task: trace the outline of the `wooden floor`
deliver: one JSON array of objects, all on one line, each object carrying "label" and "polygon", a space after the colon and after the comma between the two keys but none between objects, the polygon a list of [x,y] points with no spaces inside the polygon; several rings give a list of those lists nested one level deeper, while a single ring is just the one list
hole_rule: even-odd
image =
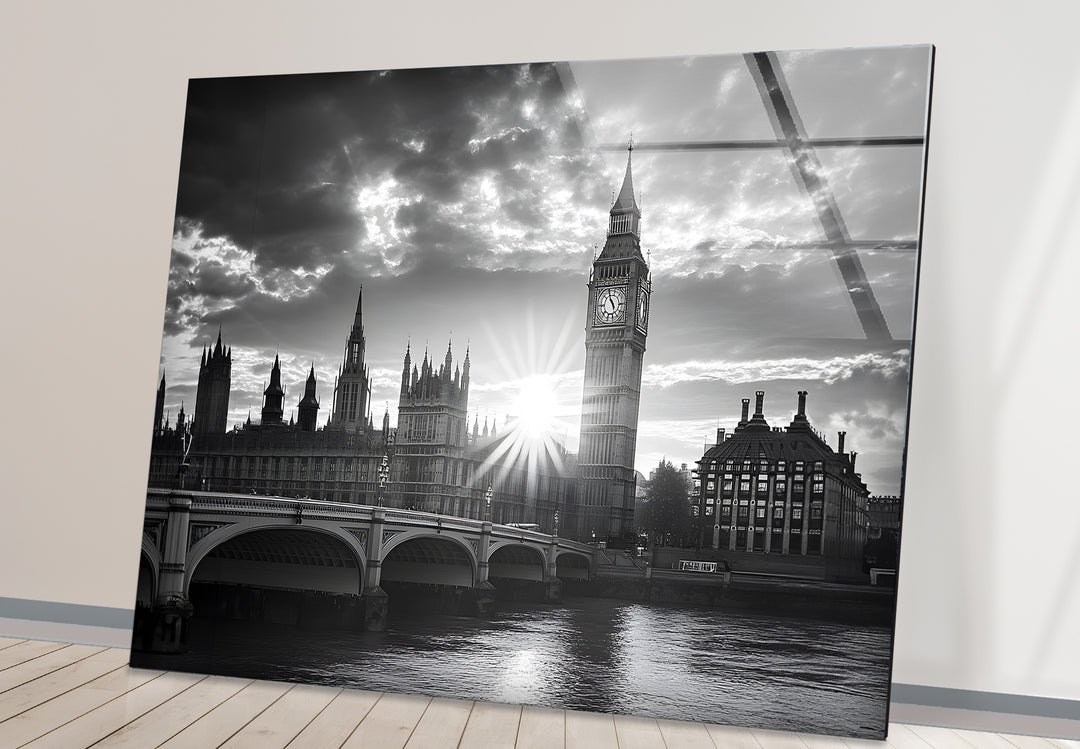
[{"label": "wooden floor", "polygon": [[0,747],[117,747],[224,747],[291,748],[366,747],[370,749],[506,748],[673,749],[816,749],[830,747],[890,747],[906,749],[986,747],[990,749],[1080,749],[1080,742],[897,724],[891,726],[887,743],[579,712],[451,700],[127,668],[128,652],[123,649],[0,637]]}]

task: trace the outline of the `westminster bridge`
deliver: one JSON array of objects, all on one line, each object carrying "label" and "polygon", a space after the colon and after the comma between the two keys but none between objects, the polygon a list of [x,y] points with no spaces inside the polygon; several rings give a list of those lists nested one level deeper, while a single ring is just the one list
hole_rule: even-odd
[{"label": "westminster bridge", "polygon": [[136,641],[143,635],[143,646],[157,650],[182,649],[193,608],[189,598],[193,583],[319,592],[359,603],[364,629],[385,629],[389,600],[383,582],[439,586],[466,593],[473,610],[481,616],[491,612],[496,591],[489,578],[528,582],[542,589],[546,600],[558,600],[561,580],[591,578],[597,550],[593,546],[526,529],[463,518],[388,508],[320,501],[213,492],[148,489],[139,575]]}]

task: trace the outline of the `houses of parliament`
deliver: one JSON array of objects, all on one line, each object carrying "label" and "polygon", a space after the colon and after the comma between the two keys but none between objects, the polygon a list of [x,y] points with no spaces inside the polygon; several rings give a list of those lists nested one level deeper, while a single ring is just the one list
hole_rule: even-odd
[{"label": "houses of parliament", "polygon": [[[317,372],[312,367],[296,407],[296,418],[285,421],[286,393],[277,356],[270,368],[260,419],[227,429],[233,353],[221,338],[201,355],[194,416],[189,420],[182,408],[171,424],[164,419],[165,377],[158,387],[149,486],[175,488],[182,477],[185,488],[384,505],[470,518],[490,517],[496,523],[529,523],[574,539],[624,540],[634,536],[635,456],[642,367],[650,306],[651,280],[640,242],[641,212],[633,191],[631,143],[622,187],[610,210],[605,245],[593,263],[588,286],[585,338],[586,357],[579,456],[559,446],[530,463],[501,459],[500,443],[512,437],[476,417],[469,429],[470,353],[457,363],[450,344],[441,363],[426,353],[418,364],[407,344],[403,359],[396,426],[390,427],[388,411],[377,424],[372,415],[370,374],[366,365],[362,288],[337,377],[328,416],[320,428]],[[382,483],[379,475],[384,463],[390,469]]]}]

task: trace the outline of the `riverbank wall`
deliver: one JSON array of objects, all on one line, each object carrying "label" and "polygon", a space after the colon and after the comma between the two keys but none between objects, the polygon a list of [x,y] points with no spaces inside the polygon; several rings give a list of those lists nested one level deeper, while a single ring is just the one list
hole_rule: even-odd
[{"label": "riverbank wall", "polygon": [[564,581],[563,598],[568,601],[577,598],[601,598],[683,606],[687,605],[712,607],[723,610],[738,610],[770,615],[808,618],[828,621],[892,626],[895,612],[895,590],[855,586],[774,581],[733,581],[727,584],[712,580],[706,581],[599,577],[588,581]]}]

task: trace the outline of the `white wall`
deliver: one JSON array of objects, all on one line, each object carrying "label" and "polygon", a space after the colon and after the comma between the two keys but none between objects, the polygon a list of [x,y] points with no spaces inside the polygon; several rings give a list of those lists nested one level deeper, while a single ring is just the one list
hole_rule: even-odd
[{"label": "white wall", "polygon": [[1074,41],[1080,10],[1069,2],[816,3],[782,0],[727,5],[715,2],[426,2],[302,4],[245,0],[235,2],[7,4],[1,29],[0,230],[5,268],[0,300],[5,401],[0,439],[0,596],[128,608],[133,604],[154,392],[187,78],[204,76],[932,42],[938,45],[895,673],[898,682],[1079,699],[1080,533],[1071,472],[1080,393],[1074,392],[1080,269],[1080,46]]}]

